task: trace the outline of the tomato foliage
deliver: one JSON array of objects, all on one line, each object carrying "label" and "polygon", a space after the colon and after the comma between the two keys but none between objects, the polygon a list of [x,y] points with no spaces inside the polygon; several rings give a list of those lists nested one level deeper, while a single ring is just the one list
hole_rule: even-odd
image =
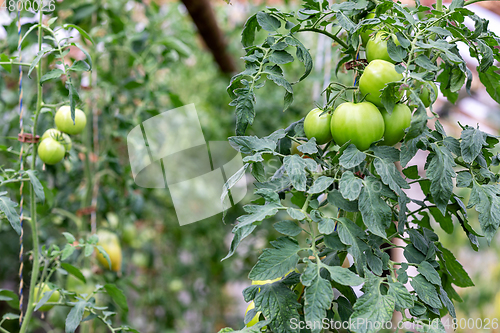
[{"label": "tomato foliage", "polygon": [[[473,249],[478,250],[478,237],[484,237],[490,242],[500,225],[499,175],[489,169],[500,164],[500,157],[492,152],[499,139],[472,126],[463,126],[459,139],[448,135],[434,113],[434,130],[428,127],[429,117],[420,93],[420,85],[437,81],[443,95],[453,104],[457,99],[459,90],[463,87],[469,92],[473,75],[458,50],[457,43],[464,43],[479,63],[477,70],[480,79],[493,99],[500,103],[500,86],[494,60],[500,61],[498,37],[488,30],[488,22],[474,14],[463,0],[454,0],[447,8],[440,3],[433,9],[416,2],[416,7],[407,7],[395,2],[383,0],[376,3],[360,0],[333,4],[323,1],[305,1],[300,10],[288,14],[272,7],[254,14],[247,21],[242,33],[242,43],[245,49],[245,70],[232,78],[228,90],[236,110],[236,136],[229,139],[234,147],[246,155],[244,167],[227,181],[226,188],[231,188],[249,169],[256,180],[255,201],[244,207],[246,214],[238,218],[233,230],[234,236],[228,257],[232,256],[240,243],[266,221],[279,220],[274,226],[283,236],[271,242],[272,248],[264,250],[248,277],[253,280],[282,279],[271,284],[247,287],[243,294],[246,301],[253,301],[256,309],[249,314],[262,313],[256,331],[265,326],[273,332],[297,332],[298,328],[290,324],[301,320],[311,324],[311,332],[320,332],[323,319],[364,323],[350,329],[355,332],[375,332],[378,324],[390,321],[395,310],[403,313],[403,321],[423,323],[423,330],[445,332],[439,318],[448,313],[455,318],[454,302],[462,301],[454,287],[472,287],[473,282],[452,252],[442,246],[430,220],[431,215],[445,231],[457,226],[466,233]],[[268,80],[284,88],[284,110],[293,102],[294,88],[312,72],[313,58],[302,42],[305,32],[322,34],[331,38],[343,55],[334,72],[348,62],[356,77],[363,74],[363,55],[360,35],[367,31],[385,30],[395,35],[399,46],[389,37],[386,50],[402,79],[382,85],[380,100],[384,110],[389,116],[398,102],[416,106],[400,148],[374,143],[363,152],[350,142],[338,146],[334,141],[319,147],[314,139],[305,138],[302,119],[261,138],[244,134],[255,118],[256,92]],[[365,98],[356,87],[349,87],[333,82],[326,91],[325,110],[331,109],[340,99],[353,98],[355,102]],[[305,67],[304,74],[295,82],[287,78],[283,64],[299,60]],[[466,208],[478,211],[481,231],[476,231],[469,225]],[[387,250],[402,246],[407,263],[396,263],[390,257]],[[413,199],[405,192],[413,183],[426,195],[424,200]],[[424,168],[409,163],[419,150],[428,153]],[[471,189],[469,201],[454,193],[454,182],[458,187]],[[297,147],[307,158],[290,154],[291,141],[304,143]],[[341,267],[348,253],[355,261],[350,268]],[[362,284],[364,293],[358,297],[351,288]],[[270,156],[279,163],[277,168],[264,163]],[[409,266],[416,267],[417,276],[409,276]],[[475,22],[473,29],[464,24],[466,18]],[[304,292],[293,292],[298,284],[305,286]],[[300,270],[283,278],[286,273],[295,268]],[[404,286],[409,282],[413,288],[412,292]],[[431,101],[435,100],[435,92],[431,90]],[[363,19],[372,10],[374,16]],[[417,207],[411,211],[410,202]],[[396,162],[404,169],[399,171]]]}]

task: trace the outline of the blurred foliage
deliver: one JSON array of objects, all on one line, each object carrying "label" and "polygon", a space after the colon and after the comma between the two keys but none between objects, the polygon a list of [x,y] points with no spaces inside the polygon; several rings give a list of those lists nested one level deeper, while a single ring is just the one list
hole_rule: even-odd
[{"label": "blurred foliage", "polygon": [[[220,263],[227,251],[231,222],[242,213],[240,206],[232,208],[226,218],[228,225],[221,224],[221,215],[183,227],[179,226],[168,190],[143,189],[133,183],[125,140],[130,130],[145,120],[167,110],[186,104],[195,103],[206,140],[224,140],[234,132],[234,116],[226,90],[228,78],[219,73],[210,53],[206,51],[183,7],[176,3],[144,5],[140,2],[115,0],[111,1],[70,1],[58,3],[55,11],[44,18],[59,17],[54,26],[64,23],[76,24],[88,32],[96,44],[84,43],[93,60],[93,75],[81,78],[81,85],[93,87],[80,90],[81,103],[77,106],[87,113],[87,132],[73,138],[74,147],[68,159],[58,165],[42,167],[41,161],[37,161],[39,177],[46,188],[46,203],[38,206],[41,244],[64,244],[63,231],[69,231],[79,238],[90,234],[90,216],[76,217],[77,210],[91,205],[93,186],[97,181],[97,226],[111,229],[119,235],[124,249],[124,263],[121,276],[103,270],[94,259],[79,258],[75,265],[93,274],[92,283],[114,282],[126,293],[130,311],[120,319],[142,332],[211,332],[228,325],[239,325],[242,317],[225,287],[228,281],[244,280],[257,255],[252,243],[237,261]],[[16,66],[10,73],[0,68],[0,111],[2,118],[0,145],[0,164],[4,168],[20,169],[17,157],[8,150],[20,151],[20,144],[15,139],[19,130],[17,70]],[[286,123],[299,119],[312,107],[310,88],[304,87],[290,110],[281,113],[282,95],[273,87],[265,91],[265,104],[257,106],[265,116],[253,127],[254,132],[265,133]],[[18,238],[6,221],[0,221],[0,250],[4,258],[0,263],[0,287],[17,291]],[[30,81],[25,70],[23,83],[24,95],[24,128],[29,131],[36,102],[36,73]],[[44,84],[44,102],[50,104],[65,103],[69,97],[61,79]],[[63,331],[66,309],[56,307],[37,322],[43,330]],[[8,38],[0,41],[0,47],[6,54],[14,56],[17,48],[17,21],[15,13],[11,13],[11,22],[5,26]],[[239,32],[244,21],[221,26],[227,33],[229,44],[239,46]],[[36,53],[36,33],[32,33],[23,44],[23,61],[31,61]],[[38,134],[53,126],[52,109],[44,109],[38,124]],[[105,325],[92,321],[82,325],[83,331],[105,332]],[[216,9],[221,22],[231,21],[225,5]],[[98,147],[93,146],[93,119],[98,115]],[[23,33],[32,26],[33,13],[23,12],[22,17],[29,22],[22,25]],[[10,196],[19,200],[19,184],[8,184]],[[54,68],[55,59],[49,56],[42,60],[42,66]],[[25,227],[25,250],[30,251],[29,227]],[[53,278],[54,283],[64,287],[66,277],[59,275]],[[72,49],[68,57],[75,61],[84,54]],[[264,247],[268,233],[260,233],[264,243],[255,242],[255,247]],[[301,71],[300,65],[294,64],[286,68],[292,73]],[[13,311],[2,303],[0,314]],[[25,277],[31,268],[25,257]],[[91,152],[97,148],[95,159]]]}]

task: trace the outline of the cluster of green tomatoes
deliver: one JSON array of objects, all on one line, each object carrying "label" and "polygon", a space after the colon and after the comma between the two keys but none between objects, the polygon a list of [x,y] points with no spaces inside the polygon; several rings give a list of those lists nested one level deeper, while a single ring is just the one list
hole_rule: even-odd
[{"label": "cluster of green tomatoes", "polygon": [[74,122],[71,116],[71,111],[70,106],[62,106],[57,111],[54,118],[56,126],[56,128],[47,129],[41,138],[41,141],[38,147],[38,154],[41,160],[46,164],[52,165],[61,161],[67,152],[69,152],[72,146],[72,141],[68,134],[73,135],[81,133],[85,127],[86,123],[86,117],[84,112],[79,109],[75,109],[75,117]]},{"label": "cluster of green tomatoes", "polygon": [[[381,100],[381,90],[389,83],[403,80],[403,75],[397,72],[393,61],[390,57],[387,50],[387,41],[390,37],[395,44],[399,45],[396,36],[382,30],[375,32],[371,30],[366,30],[361,35],[368,63],[359,79],[359,91],[365,97],[364,101],[359,103],[349,102],[342,103],[332,112],[328,110],[314,109],[309,112],[304,121],[304,132],[309,139],[315,136],[317,144],[325,144],[333,139],[340,146],[349,141],[362,151],[368,149],[372,143],[381,140],[381,144],[392,146],[402,140],[405,134],[405,130],[410,126],[413,106],[402,103],[396,104],[391,114],[386,111]],[[435,101],[438,92],[436,85],[432,82],[425,83],[415,82],[414,85],[423,104],[426,108]],[[371,18],[375,15],[371,13],[366,18]],[[399,100],[403,94],[399,93]],[[430,89],[434,90],[433,96]]]}]

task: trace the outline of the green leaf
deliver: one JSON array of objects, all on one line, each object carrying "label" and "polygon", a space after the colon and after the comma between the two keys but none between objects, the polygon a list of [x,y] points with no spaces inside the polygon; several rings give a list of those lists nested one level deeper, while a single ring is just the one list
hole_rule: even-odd
[{"label": "green leaf", "polygon": [[40,80],[40,84],[42,84],[49,80],[59,78],[63,73],[64,75],[64,71],[58,68],[57,68],[43,75]]},{"label": "green leaf", "polygon": [[[3,62],[11,62],[10,58],[5,54],[1,53],[3,54],[0,54],[0,61]],[[7,71],[11,74],[12,66],[11,64],[2,64],[1,66]]]},{"label": "green leaf", "polygon": [[303,63],[305,68],[304,73],[299,79],[299,82],[303,80],[311,73],[313,66],[313,62],[312,57],[308,50],[299,40],[294,37],[289,37],[291,38],[286,38],[287,43],[290,45],[294,45],[296,48],[296,56],[299,61]]},{"label": "green leaf", "polygon": [[442,306],[440,299],[435,287],[431,283],[427,281],[423,275],[419,274],[417,276],[413,277],[410,283],[416,292],[419,298],[426,304],[434,308],[440,309]]},{"label": "green leaf", "polygon": [[61,260],[63,261],[70,257],[73,253],[75,250],[75,249],[72,245],[68,244],[67,243],[62,251],[61,256]]},{"label": "green leaf", "polygon": [[73,45],[77,47],[79,49],[86,55],[86,59],[85,59],[88,63],[90,67],[91,70],[92,66],[92,60],[89,53],[86,50],[83,46],[78,43],[71,43],[71,45]]},{"label": "green leaf", "polygon": [[319,177],[319,178],[314,181],[313,185],[309,188],[308,193],[312,194],[321,193],[325,191],[334,181],[334,179],[330,177],[322,176]]},{"label": "green leaf", "polygon": [[74,123],[75,119],[75,115],[76,103],[79,99],[79,95],[71,81],[68,78],[68,81],[66,82],[69,93],[69,97],[71,113],[71,118],[73,121]]},{"label": "green leaf", "polygon": [[295,189],[299,191],[306,191],[306,183],[307,175],[306,168],[312,171],[316,171],[316,163],[311,159],[304,159],[297,155],[287,155],[284,159],[284,167]]},{"label": "green leaf", "polygon": [[401,46],[400,45],[396,45],[392,39],[393,38],[389,38],[387,41],[387,51],[389,55],[390,58],[397,63],[401,62],[405,59],[407,55],[407,51]]},{"label": "green leaf", "polygon": [[430,160],[426,174],[431,181],[430,191],[435,203],[444,216],[446,213],[446,208],[451,197],[453,189],[453,182],[452,178],[454,178],[456,174],[453,168],[456,166],[452,155],[448,148],[432,143],[431,146],[433,150],[434,154],[429,155]]},{"label": "green leaf", "polygon": [[294,220],[298,220],[300,221],[305,219],[306,217],[302,211],[298,209],[290,207],[287,208],[287,212]]},{"label": "green leaf", "polygon": [[496,73],[499,69],[495,66],[491,66],[485,71],[481,71],[477,67],[479,76],[481,82],[485,86],[488,93],[497,103],[500,103],[500,74]]},{"label": "green leaf", "polygon": [[279,50],[281,51],[275,51],[270,54],[269,59],[272,62],[278,64],[284,64],[289,63],[294,61],[294,57],[291,54],[284,50]]},{"label": "green leaf", "polygon": [[353,21],[348,18],[343,12],[337,12],[336,15],[337,19],[342,27],[343,28],[349,32],[354,32],[354,31],[356,28],[356,26]]},{"label": "green leaf", "polygon": [[266,138],[259,138],[255,136],[237,136],[235,137],[231,137],[228,139],[231,146],[239,151],[244,154],[253,154],[257,152],[273,152],[276,148],[276,142],[270,139]]},{"label": "green leaf", "polygon": [[256,222],[262,221],[267,218],[273,216],[278,212],[278,208],[282,205],[278,203],[269,203],[264,205],[248,205],[244,206],[244,210],[250,214],[240,216],[237,220],[240,223],[235,226],[235,228],[240,228],[246,225],[252,224]]},{"label": "green leaf", "polygon": [[462,131],[461,135],[461,139],[460,146],[463,159],[465,163],[472,163],[477,157],[481,153],[482,147],[487,145],[486,140],[486,133],[472,127],[466,125],[466,128]]},{"label": "green leaf", "polygon": [[8,313],[7,313],[2,316],[2,320],[14,320],[19,319],[20,316],[18,314]]},{"label": "green leaf", "polygon": [[290,326],[292,322],[300,320],[297,309],[300,305],[296,301],[297,296],[294,292],[282,283],[273,283],[261,286],[261,291],[258,292],[254,300],[257,311],[261,311],[264,316],[270,323],[270,326],[274,329],[271,331],[278,333],[286,333],[293,332]]},{"label": "green leaf", "polygon": [[406,309],[414,307],[414,301],[412,296],[405,286],[400,282],[393,282],[389,279],[388,281],[389,285],[388,295],[392,296],[395,300],[395,305],[401,309]]},{"label": "green leaf", "polygon": [[121,290],[113,284],[104,284],[104,289],[105,289],[107,293],[120,308],[125,311],[128,311],[128,307],[126,298],[122,290]]},{"label": "green leaf", "polygon": [[364,279],[360,277],[346,268],[339,266],[333,266],[321,265],[329,271],[332,280],[333,280],[340,284],[348,286],[356,286],[360,285],[364,283]]},{"label": "green leaf", "polygon": [[469,276],[461,264],[457,260],[451,251],[445,248],[438,242],[437,245],[442,254],[437,253],[441,260],[440,264],[444,264],[445,269],[450,273],[448,276],[455,285],[462,288],[475,286],[474,284]]},{"label": "green leaf", "polygon": [[435,207],[430,207],[429,210],[432,215],[434,218],[439,224],[444,231],[449,234],[452,234],[453,232],[454,227],[452,218],[450,214],[446,212],[446,215],[443,215],[440,210]]},{"label": "green leaf", "polygon": [[85,307],[89,304],[85,301],[79,301],[74,304],[74,305],[68,314],[68,315],[65,322],[65,332],[68,333],[74,333],[80,324],[83,318],[83,315],[85,311]]},{"label": "green leaf", "polygon": [[500,225],[500,187],[498,184],[492,185],[481,185],[475,180],[474,180],[469,202],[467,208],[471,208],[475,205],[475,209],[479,214],[479,220],[481,228],[487,239],[488,243],[490,243],[498,229]]},{"label": "green leaf", "polygon": [[305,287],[305,298],[304,307],[305,321],[310,323],[314,326],[311,332],[314,333],[320,333],[322,330],[321,322],[326,316],[326,310],[330,308],[334,296],[332,287],[329,282],[329,281],[321,277],[320,272],[321,266],[310,262],[301,277],[301,281]]},{"label": "green leaf", "polygon": [[391,320],[395,306],[395,298],[390,295],[382,295],[380,289],[382,279],[369,272],[366,272],[366,281],[363,287],[364,294],[357,300],[353,307],[354,311],[350,319],[352,322],[357,323],[352,332],[361,333],[374,333],[379,331],[381,323],[385,323]]},{"label": "green leaf", "polygon": [[246,238],[247,236],[251,234],[256,227],[256,225],[251,224],[241,227],[236,226],[232,231],[234,235],[232,240],[228,254],[220,261],[223,261],[231,257],[234,253],[242,240]]},{"label": "green leaf", "polygon": [[34,170],[27,170],[26,173],[28,174],[30,181],[33,186],[33,188],[37,197],[43,202],[45,201],[45,195],[44,190],[42,185],[36,176]]},{"label": "green leaf", "polygon": [[359,197],[359,208],[363,218],[363,221],[371,232],[383,238],[387,237],[385,230],[390,226],[391,222],[392,213],[390,208],[387,204],[381,197],[381,190],[383,185],[381,183],[378,179],[372,176],[368,176],[363,181],[364,186]]},{"label": "green leaf", "polygon": [[282,234],[289,236],[294,237],[300,234],[303,230],[295,221],[288,220],[284,220],[276,223],[272,226],[274,227],[276,231],[280,232]]},{"label": "green leaf", "polygon": [[316,143],[316,138],[313,137],[308,141],[305,143],[298,146],[297,149],[301,152],[305,154],[310,154],[308,155],[316,154],[318,151]]},{"label": "green leaf", "polygon": [[69,30],[69,28],[73,28],[77,30],[82,36],[83,37],[88,40],[93,44],[95,44],[91,36],[84,30],[80,27],[76,25],[72,24],[65,24],[64,27],[65,29]]},{"label": "green leaf", "polygon": [[108,268],[111,269],[111,261],[109,256],[105,249],[100,245],[96,245],[98,246],[95,246],[99,252],[100,253],[103,255],[106,260],[108,264]]},{"label": "green leaf", "polygon": [[50,290],[45,292],[44,291],[42,298],[36,304],[34,311],[36,311],[46,303],[55,291],[56,290]]},{"label": "green leaf", "polygon": [[358,268],[358,272],[363,271],[363,267],[366,261],[364,251],[368,249],[368,245],[361,240],[366,238],[364,231],[357,225],[348,219],[346,218],[339,218],[337,221],[339,222],[337,231],[340,239],[342,243],[349,246],[348,252],[354,257],[356,266]]},{"label": "green leaf", "polygon": [[321,234],[328,235],[334,232],[336,224],[335,221],[329,218],[322,218],[318,224],[318,230]]},{"label": "green leaf", "polygon": [[343,198],[342,194],[337,190],[333,190],[331,191],[330,191],[327,198],[329,203],[335,206],[336,207],[349,212],[358,212],[359,210],[358,205],[358,201],[357,200],[353,201],[349,201]]},{"label": "green leaf", "polygon": [[362,180],[354,175],[351,171],[345,171],[342,175],[341,179],[339,184],[340,192],[344,198],[350,201],[357,200],[361,192],[363,185]]},{"label": "green leaf", "polygon": [[15,309],[19,309],[19,300],[18,295],[14,292],[10,290],[2,289],[0,289],[0,301],[5,301],[11,308]]},{"label": "green leaf", "polygon": [[256,30],[260,30],[260,27],[255,13],[255,15],[249,17],[244,26],[243,31],[242,29],[241,40],[242,44],[245,48],[251,46],[253,43],[255,39],[255,34]]},{"label": "green leaf", "polygon": [[249,90],[245,88],[237,89],[237,98],[233,101],[236,106],[236,114],[237,118],[236,123],[236,135],[244,135],[248,127],[253,123],[255,116],[255,95],[252,90]]},{"label": "green leaf", "polygon": [[81,72],[86,71],[90,71],[91,68],[90,67],[85,61],[77,60],[79,61],[74,62],[70,68],[69,69],[70,71]]},{"label": "green leaf", "polygon": [[281,27],[281,21],[276,18],[270,14],[268,13],[262,12],[258,12],[256,16],[259,25],[265,30],[271,32],[275,31]]},{"label": "green leaf", "polygon": [[461,171],[457,173],[457,187],[469,187],[472,181],[472,176],[470,172],[468,171]]},{"label": "green leaf", "polygon": [[20,235],[22,231],[21,226],[20,218],[15,208],[19,205],[14,202],[8,197],[6,196],[7,192],[0,192],[0,210],[4,213],[11,225],[14,230]]},{"label": "green leaf", "polygon": [[428,261],[424,261],[419,264],[417,269],[419,273],[420,273],[431,283],[440,286],[441,284],[441,279],[438,272],[435,269]]},{"label": "green leaf", "polygon": [[29,69],[28,73],[28,77],[30,77],[30,75],[33,70],[38,64],[43,56],[47,53],[53,51],[54,49],[50,47],[46,48],[44,48],[38,52],[36,56],[32,62]]},{"label": "green leaf", "polygon": [[285,276],[290,270],[295,269],[297,263],[299,259],[297,252],[301,250],[301,248],[296,242],[296,241],[286,237],[281,237],[270,243],[275,249],[264,249],[257,263],[252,269],[249,274],[249,278],[252,280],[267,280]]},{"label": "green leaf", "polygon": [[452,301],[451,300],[448,296],[447,292],[440,286],[440,291],[439,295],[442,302],[446,307],[453,318],[456,318],[456,315],[455,308]]},{"label": "green leaf", "polygon": [[84,283],[86,283],[86,279],[85,277],[78,268],[74,267],[74,266],[67,263],[61,263],[61,267],[65,270],[70,274],[74,276]]},{"label": "green leaf", "polygon": [[275,83],[275,84],[284,88],[285,88],[286,92],[292,94],[292,101],[293,99],[293,90],[292,86],[287,80],[280,76],[272,75],[268,74],[267,77],[269,79]]},{"label": "green leaf", "polygon": [[358,150],[354,144],[350,144],[344,151],[342,155],[339,160],[340,165],[346,169],[350,169],[355,167],[362,163],[365,159],[366,158],[366,154]]},{"label": "green leaf", "polygon": [[394,163],[389,160],[381,158],[374,159],[374,166],[377,172],[380,176],[384,184],[388,185],[390,189],[391,189],[399,195],[403,193],[402,189],[409,189],[410,185],[404,180],[399,171],[396,167]]},{"label": "green leaf", "polygon": [[402,170],[403,173],[407,178],[416,180],[420,178],[418,171],[418,166],[416,165],[412,165],[414,166],[411,166]]}]

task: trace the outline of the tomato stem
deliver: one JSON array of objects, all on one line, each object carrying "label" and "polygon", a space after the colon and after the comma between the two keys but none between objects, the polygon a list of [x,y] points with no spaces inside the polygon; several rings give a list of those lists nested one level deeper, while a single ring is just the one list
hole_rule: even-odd
[{"label": "tomato stem", "polygon": [[323,34],[329,37],[334,40],[345,49],[348,49],[349,47],[346,43],[336,36],[324,30],[323,30],[316,28],[302,28],[304,29],[300,29],[296,32],[302,32],[309,31]]},{"label": "tomato stem", "polygon": [[[39,243],[37,225],[36,198],[33,184],[30,185],[30,200],[31,222],[33,249],[33,261],[27,309],[22,325],[21,324],[20,333],[24,333],[27,331],[34,308],[34,287],[36,284],[38,276],[40,263],[39,258]],[[38,118],[42,105],[42,86],[39,82],[37,85],[37,104],[34,121],[32,129],[32,134],[35,138],[36,133]],[[39,13],[38,42],[39,52],[42,48],[43,28],[43,12],[40,7]],[[33,143],[32,147],[31,166],[31,170],[36,170],[36,163],[37,143]],[[39,81],[42,76],[41,61],[37,67],[37,80]]]}]

